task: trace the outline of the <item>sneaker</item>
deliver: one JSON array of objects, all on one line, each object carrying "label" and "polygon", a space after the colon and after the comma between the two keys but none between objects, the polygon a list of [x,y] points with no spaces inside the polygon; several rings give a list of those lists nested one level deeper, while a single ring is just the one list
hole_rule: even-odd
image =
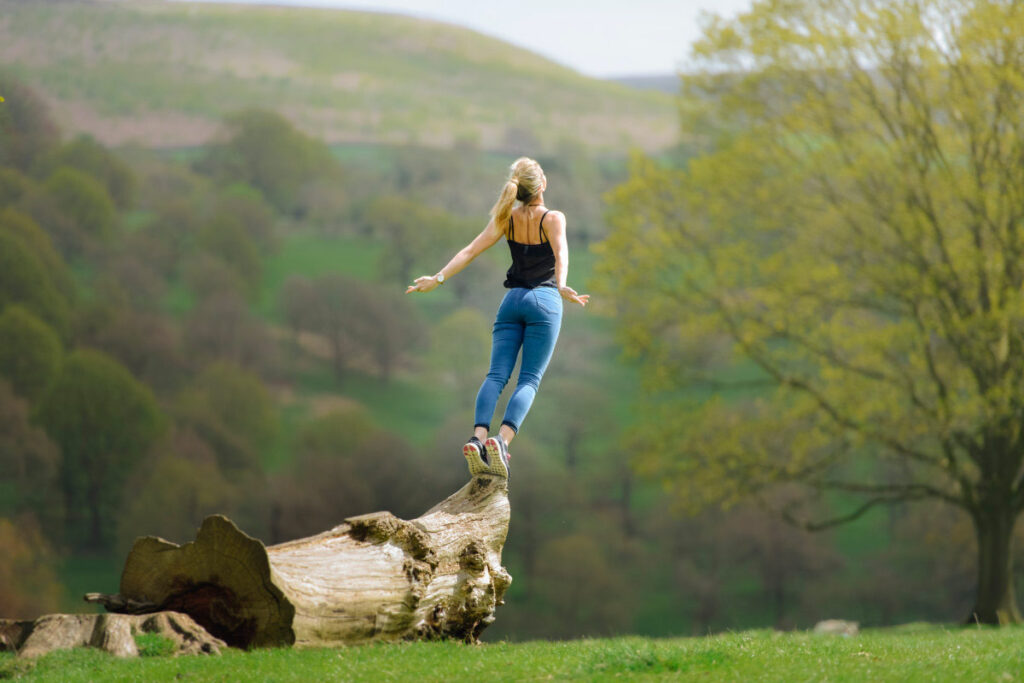
[{"label": "sneaker", "polygon": [[490,473],[485,446],[479,440],[475,435],[463,446],[463,454],[466,459],[471,476]]},{"label": "sneaker", "polygon": [[488,438],[484,445],[487,452],[489,465],[488,473],[502,477],[509,478],[509,454],[504,440],[500,436]]}]

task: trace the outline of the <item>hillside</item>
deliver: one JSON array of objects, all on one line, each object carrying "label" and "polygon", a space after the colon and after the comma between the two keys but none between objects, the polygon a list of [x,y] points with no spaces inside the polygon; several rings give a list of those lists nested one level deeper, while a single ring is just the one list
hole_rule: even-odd
[{"label": "hillside", "polygon": [[64,132],[87,132],[109,145],[137,144],[156,147],[192,146],[208,141],[223,114],[252,105],[277,109],[305,130],[332,143],[359,142],[448,146],[461,139],[488,149],[549,148],[569,139],[608,151],[622,151],[636,145],[651,151],[672,143],[677,132],[673,100],[663,93],[638,91],[621,84],[590,78],[502,41],[453,25],[390,14],[322,9],[133,0],[28,2],[0,0],[0,63],[45,94]]}]

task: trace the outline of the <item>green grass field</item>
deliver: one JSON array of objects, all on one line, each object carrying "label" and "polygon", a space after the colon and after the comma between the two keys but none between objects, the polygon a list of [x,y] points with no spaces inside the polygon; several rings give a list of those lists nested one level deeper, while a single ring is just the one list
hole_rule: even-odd
[{"label": "green grass field", "polygon": [[0,655],[0,678],[52,681],[245,681],[498,681],[660,679],[726,681],[1020,681],[1024,675],[1024,658],[1020,652],[1024,630],[1017,626],[1002,629],[921,625],[866,631],[852,638],[760,630],[686,639],[647,639],[634,637],[553,642],[498,643],[474,647],[452,642],[384,644],[336,649],[230,651],[219,657],[146,657],[121,661],[94,649],[53,653],[33,663],[18,661],[11,655]]},{"label": "green grass field", "polygon": [[591,141],[594,147],[623,152],[636,145],[652,151],[672,144],[678,130],[672,96],[589,77],[510,44],[454,25],[386,13],[228,4],[144,1],[88,3],[34,3],[0,0],[0,64],[48,95],[61,128],[70,133],[88,132],[107,143],[165,147],[201,144],[227,112],[255,106],[279,110],[309,132],[329,141],[448,145],[458,140],[472,141],[489,150],[509,147],[507,140],[527,131],[548,149],[565,140]]}]

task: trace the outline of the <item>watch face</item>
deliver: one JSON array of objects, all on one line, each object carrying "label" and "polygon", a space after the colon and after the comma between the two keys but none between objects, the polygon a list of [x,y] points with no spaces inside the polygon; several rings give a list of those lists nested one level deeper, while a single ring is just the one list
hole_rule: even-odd
[{"label": "watch face", "polygon": [[436,277],[439,283],[443,283],[446,279],[444,275],[439,273]]}]

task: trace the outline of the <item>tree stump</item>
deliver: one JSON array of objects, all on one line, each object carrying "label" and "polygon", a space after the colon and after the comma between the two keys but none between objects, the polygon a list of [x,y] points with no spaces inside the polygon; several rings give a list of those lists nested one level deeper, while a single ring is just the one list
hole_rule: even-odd
[{"label": "tree stump", "polygon": [[105,605],[110,612],[141,613],[169,610],[185,613],[228,645],[245,648],[271,646],[324,646],[382,640],[456,638],[475,643],[488,624],[512,579],[500,562],[510,516],[506,479],[480,474],[457,492],[414,520],[406,521],[384,511],[346,519],[343,524],[315,536],[268,547],[240,531],[228,518],[216,514],[205,519],[194,541],[181,546],[155,537],[138,538],[125,563],[118,595],[89,594],[85,599]]},{"label": "tree stump", "polygon": [[0,651],[14,651],[21,657],[32,658],[52,651],[81,647],[95,647],[121,657],[138,656],[139,652],[135,639],[137,634],[158,634],[172,642],[174,654],[218,654],[225,643],[211,635],[187,615],[172,612],[144,615],[102,614],[56,614],[46,615],[34,620],[14,620],[0,619]]}]

